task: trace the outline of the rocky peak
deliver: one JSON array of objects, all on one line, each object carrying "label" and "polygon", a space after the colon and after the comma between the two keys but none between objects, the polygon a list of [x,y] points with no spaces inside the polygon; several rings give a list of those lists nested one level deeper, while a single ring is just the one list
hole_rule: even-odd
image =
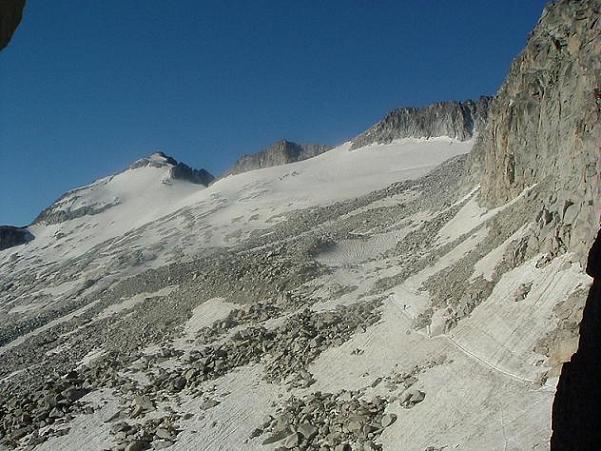
[{"label": "rocky peak", "polygon": [[422,108],[410,107],[403,107],[388,113],[385,118],[354,139],[351,149],[357,148],[376,143],[388,143],[396,139],[409,138],[426,138],[446,136],[464,141],[470,139],[483,128],[487,115],[491,98],[483,96],[476,100],[468,100],[463,102],[451,101],[440,102]]},{"label": "rocky peak", "polygon": [[601,0],[561,0],[547,5],[539,22],[531,34],[524,50],[513,62],[507,78],[491,105],[486,128],[481,134],[471,153],[469,165],[472,176],[481,180],[481,196],[485,204],[491,207],[503,204],[519,195],[525,188],[535,186],[540,200],[538,220],[542,228],[537,240],[549,243],[550,250],[560,247],[585,255],[599,225],[600,189],[599,176],[600,170],[599,149],[601,145],[601,23]]},{"label": "rocky peak", "polygon": [[143,167],[150,167],[161,168],[165,167],[170,169],[169,178],[185,180],[189,182],[202,185],[207,186],[214,180],[214,176],[204,169],[197,170],[192,168],[185,164],[177,161],[173,158],[159,151],[157,151],[147,157],[137,160],[127,168],[131,170]]},{"label": "rocky peak", "polygon": [[286,164],[304,160],[318,155],[331,149],[331,146],[316,144],[299,144],[285,140],[280,140],[257,153],[244,155],[241,157],[227,173],[227,175],[236,174],[252,170]]}]

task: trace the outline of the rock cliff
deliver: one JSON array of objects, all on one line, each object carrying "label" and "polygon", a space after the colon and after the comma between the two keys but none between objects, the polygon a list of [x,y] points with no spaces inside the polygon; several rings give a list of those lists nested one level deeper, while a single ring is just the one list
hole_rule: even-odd
[{"label": "rock cliff", "polygon": [[484,96],[477,100],[468,100],[463,102],[451,101],[436,103],[422,108],[408,107],[401,108],[388,113],[384,119],[353,139],[352,149],[375,143],[388,143],[396,139],[407,138],[425,138],[446,136],[464,141],[472,138],[477,132],[483,128],[487,115],[491,98]]},{"label": "rock cliff", "polygon": [[316,144],[299,144],[285,140],[280,140],[257,153],[242,156],[225,175],[231,175],[246,172],[252,170],[286,164],[304,160],[318,155],[331,149],[331,146]]},{"label": "rock cliff", "polygon": [[481,178],[482,201],[491,208],[515,198],[526,188],[536,185],[540,200],[540,207],[535,218],[539,225],[537,235],[532,237],[531,245],[555,253],[568,249],[584,258],[599,226],[600,188],[599,180],[601,135],[601,0],[578,1],[563,0],[547,5],[524,50],[513,63],[506,80],[491,104],[487,125],[470,155],[470,171]]}]

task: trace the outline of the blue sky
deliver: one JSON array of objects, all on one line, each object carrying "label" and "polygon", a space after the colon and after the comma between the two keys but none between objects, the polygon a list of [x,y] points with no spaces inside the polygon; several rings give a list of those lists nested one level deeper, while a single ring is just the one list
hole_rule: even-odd
[{"label": "blue sky", "polygon": [[27,225],[41,210],[67,190],[124,168],[133,160],[159,149],[194,167],[204,167],[216,175],[231,165],[241,154],[254,152],[278,139],[338,144],[361,132],[393,108],[404,105],[424,105],[439,100],[472,98],[495,93],[542,11],[545,0],[285,0],[177,0],[143,0],[63,1],[28,0],[23,21],[9,46],[0,55],[0,224]]}]

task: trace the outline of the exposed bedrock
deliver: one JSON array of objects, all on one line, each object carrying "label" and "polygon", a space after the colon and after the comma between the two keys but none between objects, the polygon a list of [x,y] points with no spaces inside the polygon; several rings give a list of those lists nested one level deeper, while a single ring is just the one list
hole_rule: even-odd
[{"label": "exposed bedrock", "polygon": [[468,100],[463,102],[451,101],[437,103],[420,108],[410,107],[403,107],[388,113],[384,119],[353,139],[352,149],[376,143],[388,143],[396,139],[409,138],[426,138],[446,136],[464,141],[472,138],[474,134],[481,130],[485,124],[491,98],[486,96],[476,100]]},{"label": "exposed bedrock", "polygon": [[544,193],[536,220],[544,222],[545,233],[537,238],[541,241],[556,240],[556,245],[576,252],[584,259],[599,225],[600,189],[599,183],[601,131],[601,0],[578,1],[563,0],[547,5],[524,50],[513,63],[507,78],[492,102],[486,128],[480,136],[470,156],[470,170],[475,179],[481,179],[482,200],[489,207],[498,206],[516,197],[526,188],[536,184]]},{"label": "exposed bedrock", "polygon": [[299,144],[285,140],[280,140],[257,153],[253,154],[243,155],[225,175],[237,174],[253,170],[286,164],[304,160],[318,155],[331,149],[331,146],[318,144]]}]

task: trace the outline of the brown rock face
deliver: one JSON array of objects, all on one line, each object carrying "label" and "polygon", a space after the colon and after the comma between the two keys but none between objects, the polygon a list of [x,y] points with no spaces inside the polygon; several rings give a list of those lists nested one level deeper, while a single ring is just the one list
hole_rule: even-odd
[{"label": "brown rock face", "polygon": [[8,44],[14,32],[20,23],[22,16],[22,12],[25,5],[25,0],[2,0],[0,3],[0,50],[4,49]]},{"label": "brown rock face", "polygon": [[582,256],[586,255],[599,224],[600,191],[601,99],[601,0],[561,0],[547,6],[538,24],[532,33],[525,49],[513,63],[508,76],[491,105],[487,125],[470,155],[471,172],[480,175],[482,199],[489,206],[497,206],[514,198],[526,188],[537,184],[539,191],[545,194],[537,220],[567,249],[574,250]]}]

